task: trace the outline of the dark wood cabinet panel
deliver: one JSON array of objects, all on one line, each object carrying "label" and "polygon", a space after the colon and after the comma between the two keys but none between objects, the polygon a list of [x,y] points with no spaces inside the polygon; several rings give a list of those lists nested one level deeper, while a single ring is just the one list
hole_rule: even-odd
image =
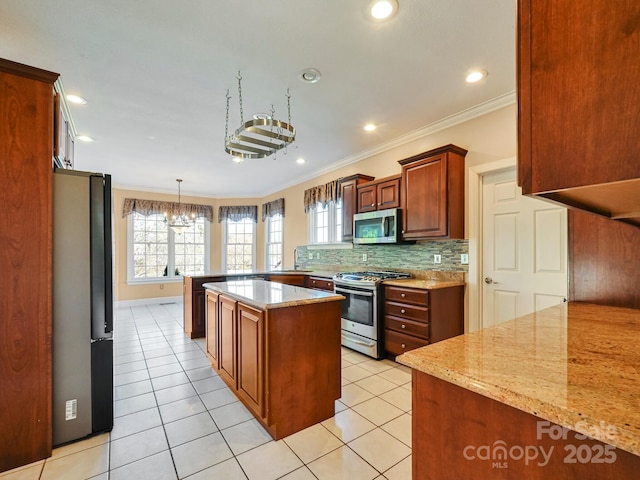
[{"label": "dark wood cabinet panel", "polygon": [[273,282],[296,286],[305,286],[305,275],[299,274],[268,274],[268,280]]},{"label": "dark wood cabinet panel", "polygon": [[2,256],[3,274],[0,278],[0,289],[3,300],[0,304],[0,423],[0,472],[50,457],[52,449],[52,217],[52,197],[53,183],[52,162],[53,130],[53,84],[57,78],[57,74],[0,59],[0,178],[0,199],[2,210],[0,255]]},{"label": "dark wood cabinet panel", "polygon": [[319,277],[307,276],[306,278],[305,287],[309,288],[322,290],[329,291],[333,292],[334,288],[334,281],[325,278]]},{"label": "dark wood cabinet panel", "polygon": [[339,184],[342,202],[342,233],[343,231],[342,241],[347,242],[352,240],[353,236],[353,216],[358,210],[357,185],[373,180],[375,177],[359,174],[350,176],[341,178]]},{"label": "dark wood cabinet panel", "polygon": [[636,65],[630,68],[628,58],[637,58],[640,54],[636,19],[640,17],[640,3],[632,0],[619,1],[591,0],[579,4],[566,0],[549,2],[536,0],[518,0],[518,166],[519,182],[525,194],[537,194],[566,204],[640,226],[640,108],[639,72]]},{"label": "dark wood cabinet panel", "polygon": [[253,411],[253,413],[261,418],[265,418],[264,405],[264,351],[264,313],[239,302],[238,307],[238,393],[242,396]]},{"label": "dark wood cabinet panel", "polygon": [[400,207],[400,175],[398,175],[362,184],[357,187],[358,209],[358,213],[363,213],[373,211]]},{"label": "dark wood cabinet panel", "polygon": [[214,368],[219,368],[219,318],[218,301],[219,295],[212,291],[206,291],[206,326],[207,324],[206,332],[206,353]]},{"label": "dark wood cabinet panel", "polygon": [[236,306],[236,302],[224,296],[220,296],[218,309],[219,321],[219,374],[228,384],[237,388],[237,322],[236,318],[237,314]]},{"label": "dark wood cabinet panel", "polygon": [[449,145],[398,161],[402,166],[401,202],[403,211],[403,226],[402,239],[407,240],[415,240],[435,238],[464,238],[464,158],[467,151],[454,145]]},{"label": "dark wood cabinet panel", "polygon": [[205,289],[203,285],[209,282],[224,281],[224,277],[220,276],[197,276],[199,277],[183,276],[183,324],[184,330],[192,339],[205,337],[206,323]]}]

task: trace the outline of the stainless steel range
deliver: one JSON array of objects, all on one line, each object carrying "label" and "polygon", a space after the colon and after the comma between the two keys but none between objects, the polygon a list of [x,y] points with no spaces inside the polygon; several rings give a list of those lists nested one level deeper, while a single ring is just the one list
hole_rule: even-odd
[{"label": "stainless steel range", "polygon": [[333,278],[335,292],[344,296],[346,300],[342,302],[341,326],[342,330],[342,345],[365,354],[374,358],[381,358],[384,350],[382,343],[382,323],[379,313],[381,309],[381,302],[380,287],[382,281],[388,279],[411,278],[411,274],[391,271],[365,271],[361,272],[345,272],[337,273]]}]

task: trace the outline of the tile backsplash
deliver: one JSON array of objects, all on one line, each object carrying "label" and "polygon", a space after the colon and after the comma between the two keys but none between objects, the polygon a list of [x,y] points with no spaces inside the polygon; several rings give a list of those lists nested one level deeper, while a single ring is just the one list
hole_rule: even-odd
[{"label": "tile backsplash", "polygon": [[[468,254],[468,240],[438,240],[405,245],[401,244],[387,245],[353,245],[353,248],[324,248],[320,245],[306,245],[297,247],[299,269],[334,269],[338,266],[358,267],[360,269],[399,269],[456,272],[468,272],[468,264],[461,264],[461,254]],[[434,264],[434,255],[441,255],[441,264]]]}]

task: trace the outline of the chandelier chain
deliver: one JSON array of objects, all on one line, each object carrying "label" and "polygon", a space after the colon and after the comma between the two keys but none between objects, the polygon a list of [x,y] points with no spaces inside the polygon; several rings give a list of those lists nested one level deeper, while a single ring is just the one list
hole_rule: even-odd
[{"label": "chandelier chain", "polygon": [[240,112],[240,121],[241,125],[244,125],[243,108],[242,88],[241,83],[242,78],[239,70],[238,73],[238,77],[237,75],[238,83],[239,102]]},{"label": "chandelier chain", "polygon": [[225,129],[225,142],[227,141],[228,137],[228,133],[229,115],[229,111],[230,101],[231,97],[229,93],[229,89],[227,89],[226,92],[226,108]]}]

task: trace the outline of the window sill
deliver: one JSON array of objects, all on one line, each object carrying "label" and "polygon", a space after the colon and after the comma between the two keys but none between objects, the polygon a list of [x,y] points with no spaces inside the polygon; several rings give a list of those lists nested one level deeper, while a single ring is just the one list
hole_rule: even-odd
[{"label": "window sill", "polygon": [[334,243],[314,244],[306,245],[308,250],[316,250],[323,249],[321,250],[342,249],[353,249],[353,243],[342,242],[340,243]]},{"label": "window sill", "polygon": [[138,285],[166,284],[171,283],[183,283],[183,276],[179,277],[170,277],[172,278],[167,277],[148,279],[127,279],[127,285],[133,286]]}]

